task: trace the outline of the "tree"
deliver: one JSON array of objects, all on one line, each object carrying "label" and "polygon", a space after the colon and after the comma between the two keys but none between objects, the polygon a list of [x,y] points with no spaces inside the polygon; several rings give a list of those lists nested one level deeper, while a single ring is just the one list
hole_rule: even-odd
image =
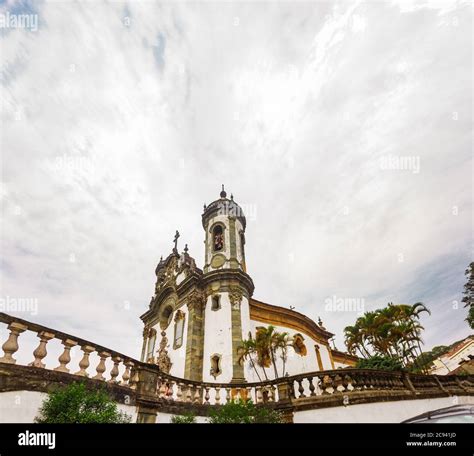
[{"label": "tree", "polygon": [[239,401],[231,401],[211,412],[208,422],[212,424],[225,424],[236,423],[241,424],[264,423],[282,423],[282,417],[280,413],[265,406],[257,406],[251,401],[237,400]]},{"label": "tree", "polygon": [[[426,306],[420,301],[412,305],[388,303],[386,307],[373,311],[365,312],[363,316],[358,318],[353,326],[348,326],[344,329],[345,341],[349,353],[354,354],[359,353],[365,359],[369,360],[375,356],[379,359],[391,358],[395,366],[399,363],[402,367],[414,366],[422,352],[421,346],[422,342],[421,334],[424,329],[419,320],[423,313],[430,313]],[[376,362],[373,366],[381,364]]]},{"label": "tree", "polygon": [[252,337],[251,333],[249,331],[249,339],[242,341],[242,346],[238,347],[237,352],[239,357],[238,362],[242,364],[248,359],[257,376],[257,377],[260,382],[262,381],[256,366],[256,360],[253,359],[256,355],[256,341]]},{"label": "tree", "polygon": [[84,383],[75,382],[49,393],[43,402],[38,415],[35,419],[35,423],[129,423],[131,420],[131,416],[118,410],[117,405],[111,398],[104,389],[94,390],[87,389]]},{"label": "tree", "polygon": [[[265,380],[269,380],[266,369],[272,366],[274,373],[274,378],[278,378],[285,375],[288,347],[291,345],[288,339],[288,333],[285,332],[281,333],[276,331],[275,327],[271,326],[257,328],[254,340],[249,332],[249,338],[243,341],[239,348],[238,346],[239,362],[244,363],[247,359],[255,372],[260,382],[261,380],[257,367],[261,367]],[[282,370],[280,374],[278,369],[278,359],[282,359]]]},{"label": "tree", "polygon": [[393,371],[400,371],[404,369],[400,361],[392,357],[375,355],[369,358],[359,359],[356,365],[356,368],[365,369],[373,369]]},{"label": "tree", "polygon": [[191,424],[196,423],[196,418],[194,414],[190,413],[182,415],[176,415],[171,418],[171,423],[176,424]]},{"label": "tree", "polygon": [[468,315],[466,319],[470,327],[470,328],[474,329],[474,262],[471,262],[467,269],[466,268],[465,274],[467,281],[464,287],[462,302],[465,304],[464,307],[468,307]]}]

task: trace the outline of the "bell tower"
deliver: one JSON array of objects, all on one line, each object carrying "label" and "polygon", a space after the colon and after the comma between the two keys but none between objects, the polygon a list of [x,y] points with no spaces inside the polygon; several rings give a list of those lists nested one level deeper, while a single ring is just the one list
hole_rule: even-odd
[{"label": "bell tower", "polygon": [[222,269],[239,269],[246,272],[244,244],[245,246],[245,236],[246,220],[242,209],[233,199],[233,195],[228,199],[223,185],[219,200],[215,201],[208,206],[204,205],[204,212],[202,216],[202,221],[205,232],[205,259],[204,272]]},{"label": "bell tower", "polygon": [[204,345],[204,352],[208,355],[203,361],[203,381],[214,382],[245,382],[244,370],[238,361],[239,357],[238,349],[247,337],[250,330],[249,300],[253,292],[254,287],[251,277],[246,273],[245,254],[245,238],[246,220],[242,209],[234,200],[232,195],[228,198],[223,185],[219,199],[204,207],[202,218],[202,224],[205,231],[205,255],[203,280],[206,286],[206,293]]}]

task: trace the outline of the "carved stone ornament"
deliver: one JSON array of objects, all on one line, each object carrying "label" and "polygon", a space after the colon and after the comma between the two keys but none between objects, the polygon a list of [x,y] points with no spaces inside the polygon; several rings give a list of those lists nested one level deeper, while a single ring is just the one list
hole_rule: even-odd
[{"label": "carved stone ornament", "polygon": [[231,288],[229,291],[229,300],[231,304],[231,306],[235,309],[239,309],[243,296],[242,291],[238,288]]},{"label": "carved stone ornament", "polygon": [[165,267],[161,268],[157,271],[157,279],[155,287],[155,294],[159,294],[159,291],[169,286],[176,288],[176,278],[178,271],[178,262],[176,256],[173,256]]},{"label": "carved stone ornament", "polygon": [[168,344],[168,340],[164,331],[162,331],[161,334],[162,338],[160,342],[160,347],[158,351],[158,355],[156,363],[161,371],[165,373],[169,374],[172,364],[166,348],[167,344]]},{"label": "carved stone ornament", "polygon": [[177,322],[183,319],[184,319],[185,315],[181,310],[177,310],[175,314],[175,316],[174,321]]}]

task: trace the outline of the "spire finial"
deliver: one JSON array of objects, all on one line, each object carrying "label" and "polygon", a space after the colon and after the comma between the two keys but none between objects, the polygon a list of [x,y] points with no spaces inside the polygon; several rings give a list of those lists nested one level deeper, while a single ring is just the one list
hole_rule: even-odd
[{"label": "spire finial", "polygon": [[225,191],[224,186],[224,184],[222,184],[222,190],[220,194],[221,199],[222,198],[226,198],[227,194]]},{"label": "spire finial", "polygon": [[174,245],[173,252],[177,253],[177,245],[178,239],[180,236],[180,234],[178,230],[177,229],[175,234],[174,241]]},{"label": "spire finial", "polygon": [[231,194],[231,199],[233,202],[233,194]]},{"label": "spire finial", "polygon": [[186,243],[185,245],[184,251],[187,255],[188,250],[188,246]]}]

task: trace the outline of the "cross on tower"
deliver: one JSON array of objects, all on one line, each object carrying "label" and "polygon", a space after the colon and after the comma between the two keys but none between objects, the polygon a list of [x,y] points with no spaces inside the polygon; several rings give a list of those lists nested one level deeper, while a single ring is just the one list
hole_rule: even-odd
[{"label": "cross on tower", "polygon": [[174,237],[174,247],[173,251],[176,252],[177,252],[177,245],[178,239],[180,236],[179,232],[177,229]]}]

